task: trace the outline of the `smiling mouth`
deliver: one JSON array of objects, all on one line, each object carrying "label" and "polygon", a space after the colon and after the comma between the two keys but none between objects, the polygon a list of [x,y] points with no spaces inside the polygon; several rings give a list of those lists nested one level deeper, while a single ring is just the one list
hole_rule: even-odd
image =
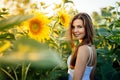
[{"label": "smiling mouth", "polygon": [[80,36],[78,35],[80,34],[76,35],[73,36],[77,37]]}]

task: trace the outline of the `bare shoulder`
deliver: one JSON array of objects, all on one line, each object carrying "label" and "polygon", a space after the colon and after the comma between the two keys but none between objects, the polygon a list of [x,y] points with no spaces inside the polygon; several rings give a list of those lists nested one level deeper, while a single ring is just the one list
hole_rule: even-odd
[{"label": "bare shoulder", "polygon": [[87,45],[83,45],[79,47],[78,50],[78,55],[85,55],[86,57],[90,55],[88,54],[89,52],[88,46]]},{"label": "bare shoulder", "polygon": [[82,51],[87,52],[89,51],[87,45],[83,45],[79,47],[78,50],[78,51]]}]

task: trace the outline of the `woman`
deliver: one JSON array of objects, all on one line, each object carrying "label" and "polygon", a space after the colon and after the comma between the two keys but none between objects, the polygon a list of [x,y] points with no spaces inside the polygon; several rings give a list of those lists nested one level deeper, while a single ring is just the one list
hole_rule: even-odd
[{"label": "woman", "polygon": [[[72,20],[70,26],[69,33],[70,31],[70,38],[72,50],[72,54],[68,57],[68,62],[67,60],[68,65],[68,69],[69,79],[67,80],[94,80],[94,73],[96,65],[96,52],[95,48],[93,44],[93,36],[94,34],[92,21],[90,17],[87,13],[80,13],[76,15],[75,15]],[[76,39],[80,43],[75,44]]]}]

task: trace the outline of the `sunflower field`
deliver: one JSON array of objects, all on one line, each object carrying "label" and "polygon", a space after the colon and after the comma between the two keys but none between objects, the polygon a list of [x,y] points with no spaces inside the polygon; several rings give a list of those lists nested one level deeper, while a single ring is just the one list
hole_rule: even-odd
[{"label": "sunflower field", "polygon": [[[71,0],[62,0],[62,2],[58,4],[52,4],[52,6],[42,2],[36,3],[38,2],[31,2],[31,0],[4,0],[3,3],[5,7],[1,8],[0,9],[0,80],[67,80],[67,59],[71,52],[70,44],[68,39],[67,32],[70,22],[71,18],[76,14],[78,13],[78,10],[74,8],[74,2]],[[107,6],[103,8],[101,8],[101,13],[95,12],[93,12],[90,16],[92,17],[95,30],[95,35],[94,42],[97,52],[97,65],[96,72],[95,76],[96,80],[119,80],[120,78],[120,23],[120,2],[116,2],[115,8],[114,6]],[[48,10],[48,8],[52,8],[52,10]]]}]

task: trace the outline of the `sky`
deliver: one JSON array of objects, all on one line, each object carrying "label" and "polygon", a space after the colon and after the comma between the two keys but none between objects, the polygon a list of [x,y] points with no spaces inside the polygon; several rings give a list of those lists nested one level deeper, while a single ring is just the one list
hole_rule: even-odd
[{"label": "sky", "polygon": [[111,6],[115,6],[116,2],[118,2],[119,1],[120,3],[120,0],[73,0],[75,4],[76,9],[80,12],[84,12],[91,13],[94,11],[100,12],[100,8]]},{"label": "sky", "polygon": [[[100,8],[102,8],[110,6],[115,6],[116,4],[116,2],[120,2],[120,0],[71,0],[74,2],[75,6],[74,5],[75,9],[76,9],[80,12],[88,12],[86,13],[90,14],[94,11],[100,12]],[[43,1],[48,4],[56,3],[60,3],[62,1],[60,0],[49,0],[51,1],[45,0],[31,0],[34,1],[39,1],[37,2],[42,1]]]},{"label": "sky", "polygon": [[[76,9],[80,12],[88,12],[86,13],[90,14],[94,11],[100,12],[100,8],[101,8],[109,6],[115,6],[115,3],[119,1],[120,3],[120,0],[71,0],[74,2],[75,6],[74,5],[75,9]],[[42,1],[46,3],[47,4],[59,3],[62,1],[60,0],[30,0],[33,2],[41,2]],[[2,6],[1,1],[2,1],[4,0],[0,0],[0,8]]]}]

